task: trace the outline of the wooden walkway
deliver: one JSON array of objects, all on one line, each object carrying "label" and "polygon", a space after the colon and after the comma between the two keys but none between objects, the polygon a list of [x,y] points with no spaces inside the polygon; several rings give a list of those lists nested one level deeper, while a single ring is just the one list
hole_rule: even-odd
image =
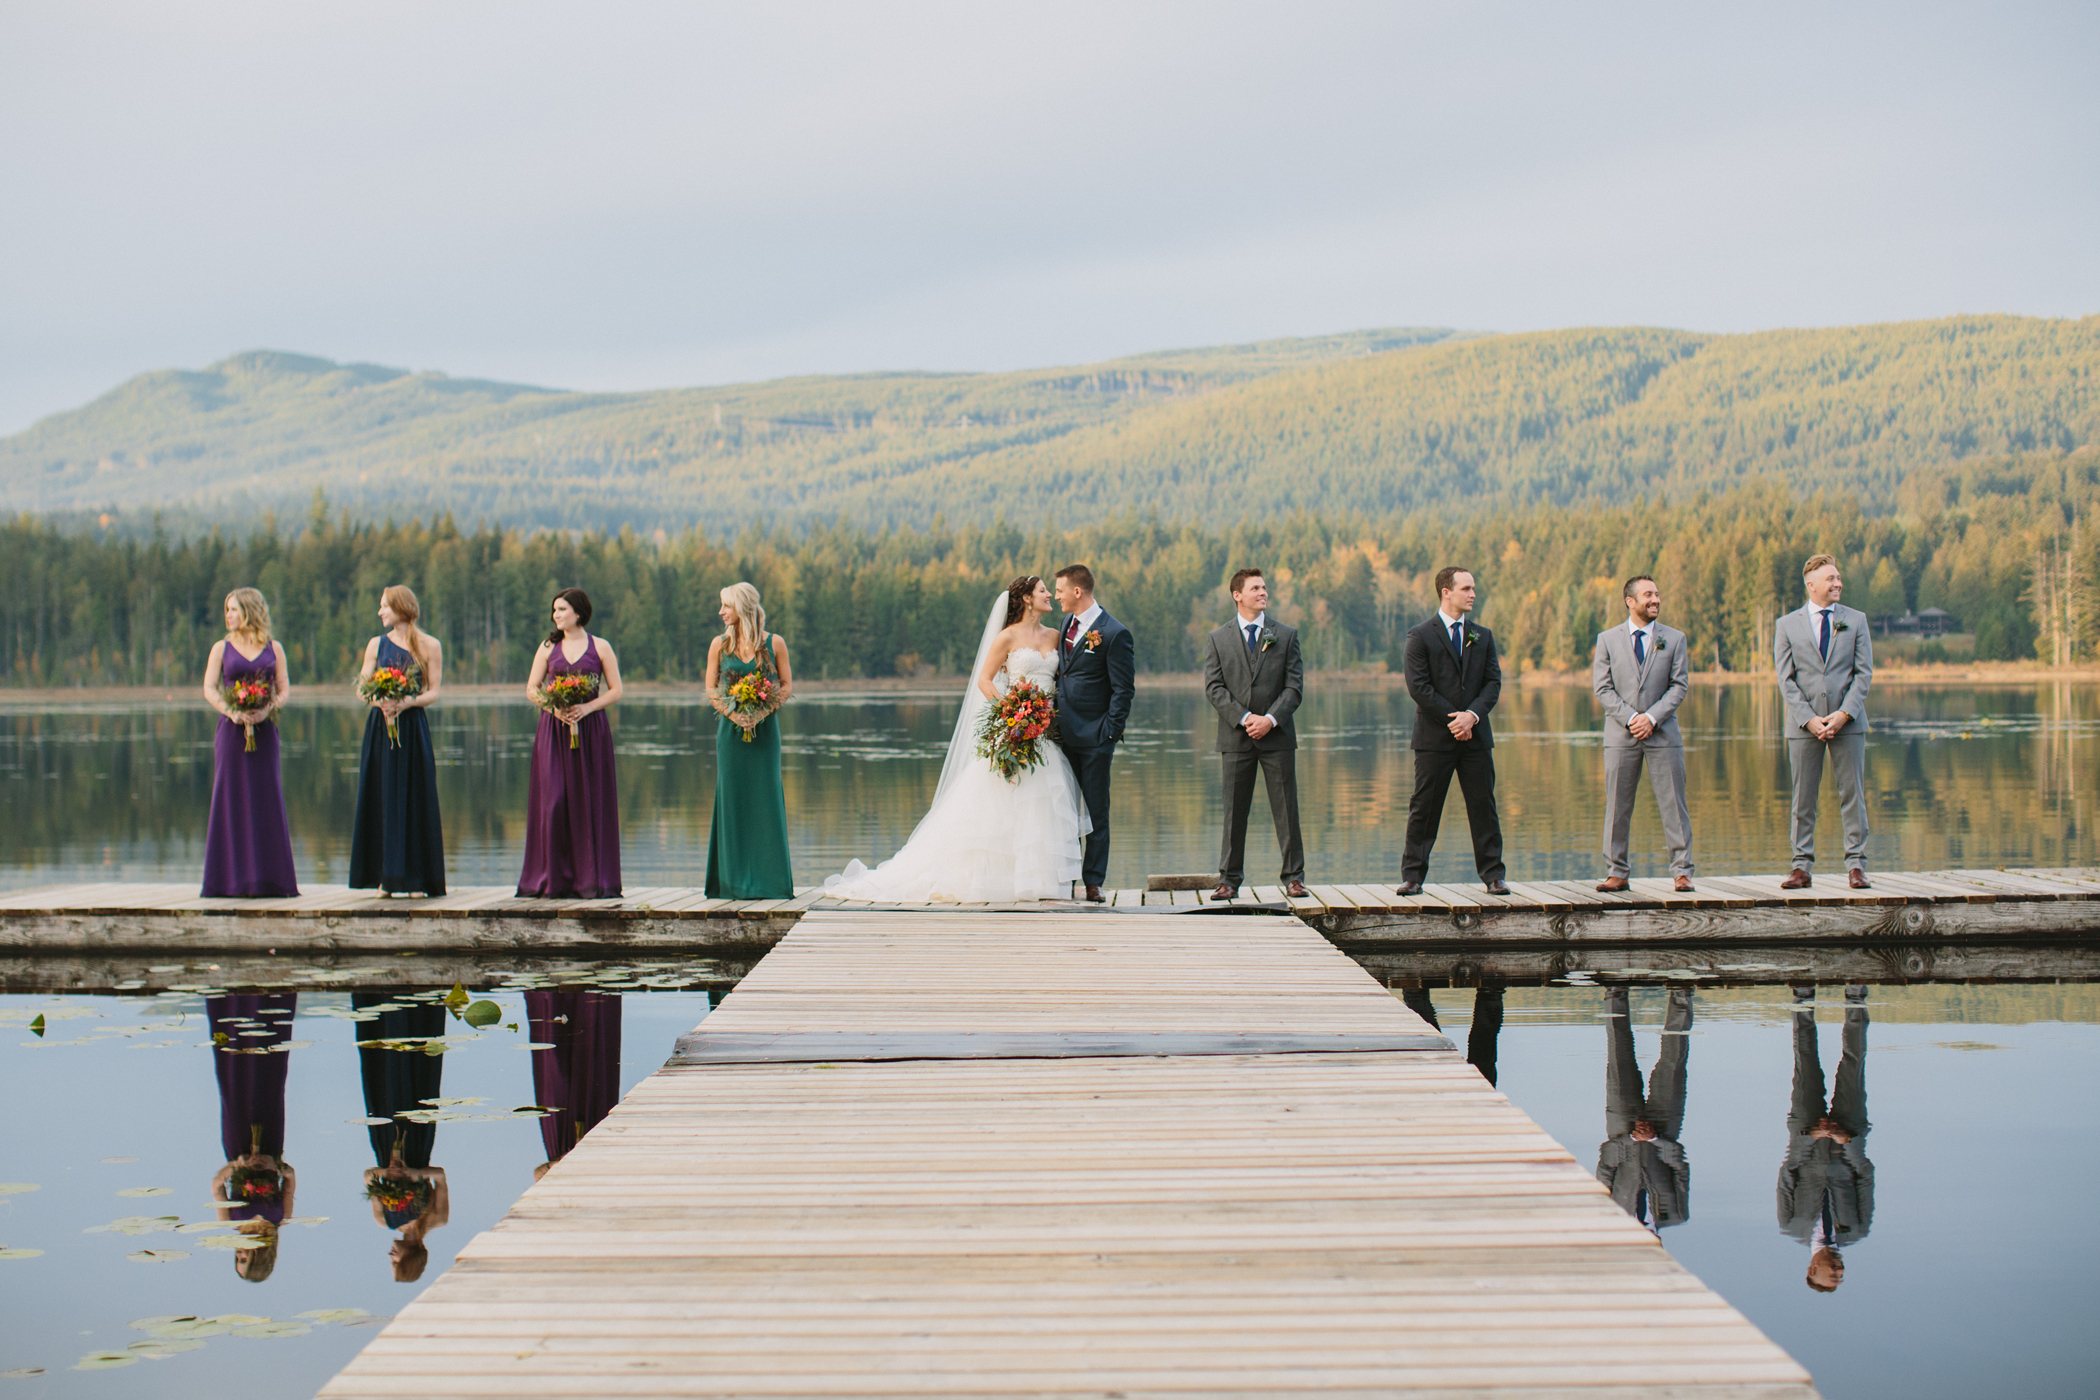
[{"label": "wooden walkway", "polygon": [[[1490,896],[1478,885],[1432,884],[1410,897],[1378,884],[1313,885],[1307,898],[1289,899],[1278,886],[1249,886],[1233,904],[1243,911],[1287,911],[1349,948],[1496,945],[1555,948],[1586,944],[1833,941],[1971,942],[2063,938],[2100,933],[2100,869],[1990,869],[1873,874],[1873,889],[1852,891],[1837,870],[1806,891],[1782,891],[1780,874],[1698,878],[1695,893],[1677,894],[1666,879],[1635,880],[1627,893],[1601,894],[1587,881],[1512,882],[1509,897]],[[193,884],[89,884],[41,889],[0,897],[0,951],[150,949],[343,951],[678,949],[750,958],[774,943],[810,908],[899,908],[969,914],[1042,910],[1044,904],[878,906],[829,900],[810,887],[785,900],[721,901],[691,887],[643,887],[609,900],[526,900],[504,887],[463,888],[438,899],[381,899],[340,886],[312,886],[296,900],[200,899]],[[1107,906],[1053,904],[1077,912],[1223,912],[1200,891],[1116,890]]]},{"label": "wooden walkway", "polygon": [[1131,911],[1087,916],[812,912],[624,1102],[321,1391],[326,1400],[473,1397],[980,1397],[1521,1396],[1536,1400],[1813,1400],[1808,1375],[1617,1208],[1580,1165],[1345,956],[1289,918],[1159,919]]}]

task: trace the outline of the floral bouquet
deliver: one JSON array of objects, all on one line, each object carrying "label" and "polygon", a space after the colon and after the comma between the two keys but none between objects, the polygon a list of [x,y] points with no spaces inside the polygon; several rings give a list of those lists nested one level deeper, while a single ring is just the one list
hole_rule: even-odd
[{"label": "floral bouquet", "polygon": [[[369,703],[406,700],[420,694],[423,688],[420,669],[412,664],[405,667],[382,666],[376,668],[372,675],[360,681],[356,692]],[[389,716],[386,723],[387,733],[394,746],[400,745],[396,717]]]},{"label": "floral bouquet", "polygon": [[[554,713],[586,703],[596,695],[599,684],[597,676],[589,673],[570,672],[546,678],[535,697],[538,706],[549,713]],[[570,748],[575,749],[581,747],[577,725],[570,724]]]},{"label": "floral bouquet", "polygon": [[224,684],[220,687],[220,695],[227,708],[235,712],[235,722],[243,724],[246,730],[244,751],[254,751],[256,747],[253,726],[265,719],[274,695],[273,679],[266,675],[257,675]]},{"label": "floral bouquet", "polygon": [[242,1166],[236,1168],[230,1173],[227,1185],[227,1197],[231,1202],[255,1205],[274,1205],[281,1201],[283,1180],[280,1172],[267,1168]]},{"label": "floral bouquet", "polygon": [[397,1177],[382,1174],[374,1178],[366,1187],[365,1196],[379,1204],[387,1214],[412,1219],[419,1218],[427,1209],[434,1196],[434,1187],[428,1179],[420,1177]]},{"label": "floral bouquet", "polygon": [[753,742],[756,726],[780,708],[782,702],[779,683],[756,670],[728,686],[726,694],[733,722],[737,722],[744,742]]},{"label": "floral bouquet", "polygon": [[1040,742],[1054,725],[1056,712],[1053,696],[1030,682],[1016,682],[996,704],[989,706],[980,722],[976,755],[988,759],[996,771],[1010,783],[1045,762]]}]

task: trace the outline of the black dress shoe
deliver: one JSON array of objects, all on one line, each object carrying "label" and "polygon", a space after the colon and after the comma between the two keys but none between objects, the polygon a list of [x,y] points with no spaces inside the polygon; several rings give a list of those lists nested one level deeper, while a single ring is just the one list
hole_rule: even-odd
[{"label": "black dress shoe", "polygon": [[1501,879],[1485,882],[1485,889],[1487,893],[1497,896],[1507,896],[1512,893],[1506,883]]},{"label": "black dress shoe", "polygon": [[1422,890],[1422,883],[1418,880],[1409,880],[1396,887],[1396,894],[1403,896],[1415,896],[1420,894]]},{"label": "black dress shoe", "polygon": [[1106,897],[1101,887],[1088,884],[1085,888],[1084,897],[1087,902],[1100,903],[1106,903]]}]

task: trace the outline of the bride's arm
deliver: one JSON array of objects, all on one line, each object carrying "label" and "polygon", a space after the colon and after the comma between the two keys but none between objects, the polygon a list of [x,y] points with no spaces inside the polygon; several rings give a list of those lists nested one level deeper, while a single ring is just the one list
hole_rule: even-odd
[{"label": "bride's arm", "polygon": [[995,639],[988,651],[984,668],[975,679],[976,687],[990,703],[997,705],[1002,697],[992,684],[992,679],[1003,668],[1013,644],[1011,635],[1001,635]]}]

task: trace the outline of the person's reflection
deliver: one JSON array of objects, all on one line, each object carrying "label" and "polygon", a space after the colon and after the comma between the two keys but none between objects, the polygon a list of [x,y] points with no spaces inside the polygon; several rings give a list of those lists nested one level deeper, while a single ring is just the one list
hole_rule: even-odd
[{"label": "person's reflection", "polygon": [[535,1170],[536,1179],[609,1113],[619,1097],[622,1009],[620,995],[592,990],[528,990],[525,999],[531,1040],[553,1047],[532,1052],[532,1069],[536,1104],[557,1111],[539,1120],[548,1161]]},{"label": "person's reflection", "polygon": [[1652,1231],[1683,1223],[1689,1216],[1689,1164],[1680,1140],[1685,1106],[1690,1032],[1693,1020],[1691,989],[1671,987],[1658,1057],[1644,1093],[1635,1051],[1627,988],[1615,985],[1606,991],[1607,1043],[1605,1099],[1606,1140],[1600,1145],[1596,1175],[1615,1201]]},{"label": "person's reflection", "polygon": [[270,1276],[277,1259],[281,1223],[293,1209],[297,1174],[283,1158],[289,1052],[279,1048],[292,1038],[297,998],[295,993],[232,995],[207,998],[206,1011],[214,1041],[213,1061],[219,1095],[223,1164],[211,1181],[218,1219],[237,1222],[239,1232],[255,1241],[233,1250],[235,1273],[257,1284]]},{"label": "person's reflection", "polygon": [[[428,1262],[427,1233],[449,1222],[449,1192],[444,1169],[430,1164],[436,1133],[436,1123],[403,1121],[396,1114],[425,1107],[424,1100],[441,1097],[442,1057],[416,1049],[359,1048],[360,1066],[367,1117],[391,1121],[367,1128],[378,1166],[364,1170],[363,1179],[376,1223],[399,1233],[388,1250],[396,1282],[419,1280]],[[417,1003],[400,1009],[383,1011],[376,1020],[360,1023],[360,1040],[369,1041],[442,1036],[445,1029],[445,1009],[432,1003]],[[354,993],[353,1006],[361,1009],[390,1004],[387,996]]]},{"label": "person's reflection", "polygon": [[[1482,983],[1475,990],[1473,1013],[1467,1044],[1467,1059],[1483,1076],[1492,1087],[1497,1083],[1498,1039],[1504,1016],[1504,988],[1500,984]],[[1441,1030],[1440,1021],[1426,987],[1403,988],[1402,999],[1404,1004],[1436,1029]]]},{"label": "person's reflection", "polygon": [[1781,1230],[1811,1250],[1805,1282],[1819,1293],[1836,1290],[1845,1275],[1841,1250],[1867,1237],[1873,1214],[1873,1166],[1863,1150],[1868,1124],[1864,1072],[1869,1019],[1865,1003],[1867,988],[1847,986],[1841,1057],[1834,1095],[1827,1102],[1814,1015],[1814,987],[1796,988],[1793,1015],[1794,1068],[1788,1150],[1777,1181],[1777,1215]]}]

